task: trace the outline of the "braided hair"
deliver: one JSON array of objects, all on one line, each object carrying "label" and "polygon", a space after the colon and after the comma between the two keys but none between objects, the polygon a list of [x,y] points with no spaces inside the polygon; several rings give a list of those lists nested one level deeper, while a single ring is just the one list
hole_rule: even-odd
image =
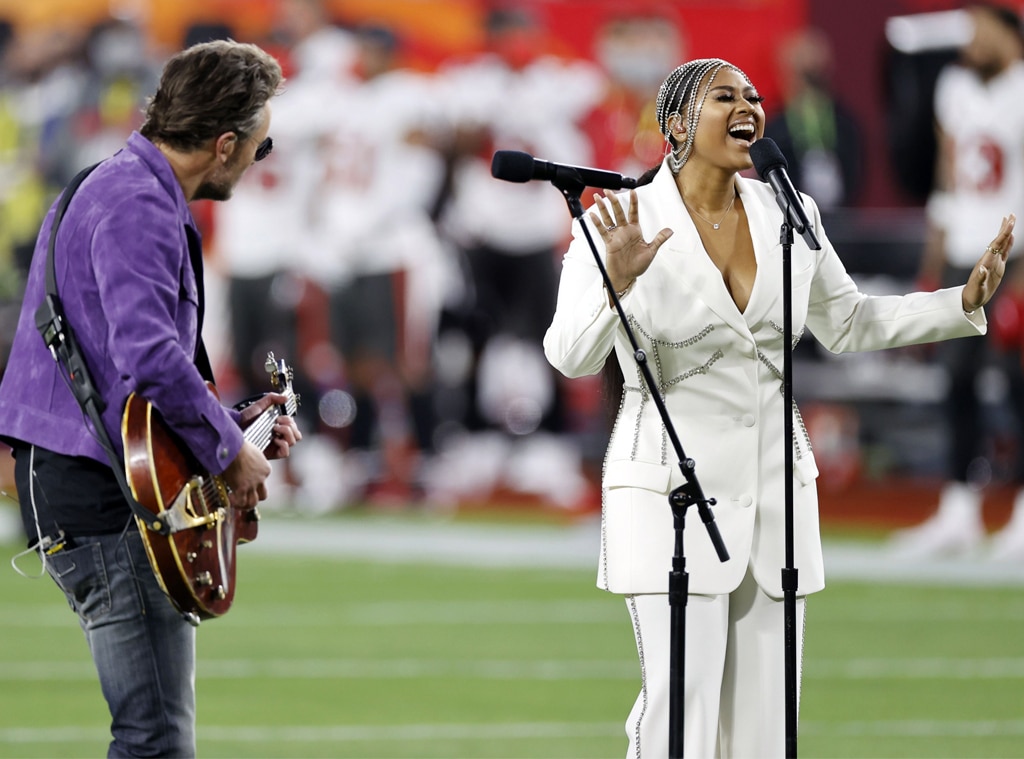
[{"label": "braided hair", "polygon": [[[655,113],[660,129],[666,140],[669,166],[673,173],[677,175],[690,156],[701,111],[717,74],[724,68],[729,68],[737,72],[749,85],[753,86],[748,76],[736,66],[720,58],[694,59],[681,65],[671,72],[660,87],[655,104]],[[682,118],[685,106],[686,141],[680,145],[672,135],[669,123],[672,117]],[[707,76],[707,80],[700,98],[696,98],[696,89]]]}]

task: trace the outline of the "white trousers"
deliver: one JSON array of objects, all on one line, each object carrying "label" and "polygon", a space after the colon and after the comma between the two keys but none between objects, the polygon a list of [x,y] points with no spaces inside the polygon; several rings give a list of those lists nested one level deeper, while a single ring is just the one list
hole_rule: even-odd
[{"label": "white trousers", "polygon": [[[757,585],[749,571],[744,580],[732,594],[716,596],[689,595],[686,608],[683,755],[688,759],[768,759],[785,756],[784,604],[767,596]],[[671,610],[667,594],[634,595],[625,598],[633,623],[641,669],[642,688],[626,723],[629,745],[627,759],[666,759],[669,748],[669,727]],[[804,599],[798,597],[796,607],[798,689],[803,646]]]}]

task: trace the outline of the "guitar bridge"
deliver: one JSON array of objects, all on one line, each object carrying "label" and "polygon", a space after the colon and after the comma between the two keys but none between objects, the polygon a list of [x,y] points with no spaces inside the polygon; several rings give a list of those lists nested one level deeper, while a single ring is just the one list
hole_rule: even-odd
[{"label": "guitar bridge", "polygon": [[[205,490],[208,483],[201,477],[196,476],[190,479],[180,491],[171,505],[156,516],[169,526],[171,534],[184,530],[214,525],[219,521],[223,520],[226,514],[225,507],[219,507],[211,511],[208,507]],[[195,507],[196,502],[202,504],[202,514],[198,513]]]}]

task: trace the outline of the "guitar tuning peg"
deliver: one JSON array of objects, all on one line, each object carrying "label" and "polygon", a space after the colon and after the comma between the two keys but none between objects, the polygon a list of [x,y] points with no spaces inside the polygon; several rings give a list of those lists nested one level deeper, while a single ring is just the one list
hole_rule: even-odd
[{"label": "guitar tuning peg", "polygon": [[267,373],[272,374],[276,371],[276,361],[274,353],[272,351],[268,353],[267,358],[265,364],[265,369]]}]

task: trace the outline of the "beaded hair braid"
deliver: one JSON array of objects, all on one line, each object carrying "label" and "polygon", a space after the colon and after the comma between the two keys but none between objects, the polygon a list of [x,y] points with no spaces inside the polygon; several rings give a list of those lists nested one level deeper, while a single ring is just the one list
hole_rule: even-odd
[{"label": "beaded hair braid", "polygon": [[[658,124],[667,144],[669,168],[677,175],[690,156],[695,136],[697,124],[705,100],[718,73],[724,68],[730,68],[736,71],[752,86],[750,79],[742,70],[721,58],[694,59],[681,65],[669,74],[659,89],[655,107]],[[672,116],[682,117],[681,108],[686,104],[686,141],[681,145],[676,144],[668,124]],[[707,81],[699,101],[694,95],[696,88],[706,75]]]}]

